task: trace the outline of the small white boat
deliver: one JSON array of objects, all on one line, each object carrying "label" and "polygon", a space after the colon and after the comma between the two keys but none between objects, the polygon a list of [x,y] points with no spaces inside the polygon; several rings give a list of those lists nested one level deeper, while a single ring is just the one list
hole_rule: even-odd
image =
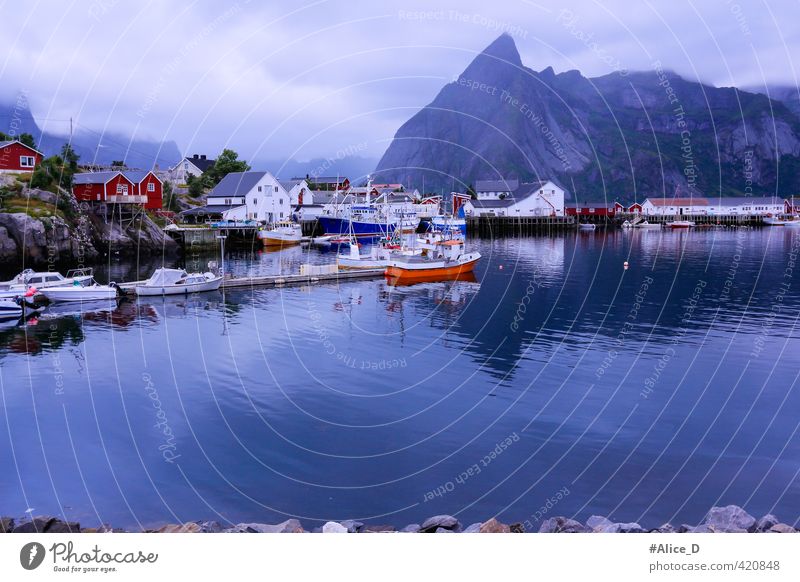
[{"label": "small white boat", "polygon": [[64,276],[57,272],[35,272],[30,269],[26,269],[9,281],[0,282],[0,297],[11,298],[21,295],[30,287],[38,289],[50,287],[63,286],[70,285],[76,282],[80,283],[93,278],[93,272],[91,268],[72,269]]},{"label": "small white boat", "polygon": [[0,298],[0,320],[18,319],[23,316],[24,311],[22,306],[16,299]]},{"label": "small white boat", "polygon": [[64,301],[82,301],[80,302],[115,299],[118,294],[118,287],[112,283],[108,285],[102,285],[98,283],[91,277],[89,279],[77,280],[70,285],[45,287],[39,291],[49,300],[53,302]]},{"label": "small white boat", "polygon": [[669,228],[676,229],[687,229],[695,226],[695,222],[686,220],[676,220],[671,222],[667,222],[665,226]]},{"label": "small white boat", "polygon": [[785,219],[774,216],[768,215],[763,218],[764,224],[770,226],[786,226],[789,221]]},{"label": "small white boat", "polygon": [[337,264],[340,269],[372,269],[385,268],[388,263],[388,258],[389,252],[377,246],[372,246],[368,253],[362,254],[358,243],[352,242],[349,245],[349,253],[341,253],[337,255]]},{"label": "small white boat", "polygon": [[627,220],[626,220],[621,224],[621,228],[626,229],[632,228],[633,225]]},{"label": "small white boat", "polygon": [[138,296],[152,296],[185,294],[218,290],[222,282],[222,277],[210,272],[189,274],[184,270],[178,269],[158,268],[146,282],[135,287],[135,291]]},{"label": "small white boat", "polygon": [[286,246],[300,244],[302,237],[302,229],[299,223],[289,221],[277,222],[272,229],[259,231],[258,235],[261,239],[265,247],[270,246]]},{"label": "small white boat", "polygon": [[645,219],[644,221],[637,223],[633,225],[634,228],[647,229],[661,229],[661,225],[658,223],[651,223]]},{"label": "small white boat", "polygon": [[596,225],[591,223],[579,223],[578,228],[582,231],[592,231],[596,230]]}]

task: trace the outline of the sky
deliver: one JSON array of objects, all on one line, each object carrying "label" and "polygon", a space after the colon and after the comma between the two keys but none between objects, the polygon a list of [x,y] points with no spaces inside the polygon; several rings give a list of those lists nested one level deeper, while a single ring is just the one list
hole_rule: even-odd
[{"label": "sky", "polygon": [[146,139],[174,140],[183,152],[214,154],[229,146],[248,159],[379,158],[402,123],[433,99],[441,87],[459,74],[479,52],[504,31],[514,37],[524,65],[538,71],[551,65],[558,73],[576,68],[589,77],[621,70],[654,70],[655,62],[684,76],[718,86],[780,85],[797,87],[798,69],[791,55],[800,55],[800,28],[797,24],[798,0],[541,1],[513,0],[441,2],[306,0],[259,2],[122,2],[118,0],[0,2],[5,50],[0,55],[0,100],[8,102],[24,93],[40,126],[54,133],[66,133],[70,116],[78,126],[98,131],[122,132]]}]

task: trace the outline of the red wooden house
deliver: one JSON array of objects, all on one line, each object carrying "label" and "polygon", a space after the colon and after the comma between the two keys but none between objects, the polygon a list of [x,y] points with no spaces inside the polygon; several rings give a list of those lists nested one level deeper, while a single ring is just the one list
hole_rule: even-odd
[{"label": "red wooden house", "polygon": [[627,211],[630,213],[641,214],[642,212],[642,205],[639,203],[635,203],[628,207]]},{"label": "red wooden house", "polygon": [[36,166],[42,161],[43,157],[42,153],[22,143],[17,140],[0,142],[0,172],[5,173],[12,173],[33,172]]},{"label": "red wooden house", "polygon": [[109,204],[134,204],[143,206],[148,209],[158,210],[162,208],[163,184],[151,171],[110,171],[75,174],[73,182],[73,194],[78,201],[85,202],[103,202]]},{"label": "red wooden house", "polygon": [[595,202],[565,203],[565,212],[567,216],[581,216],[583,217],[592,216],[613,217],[616,212],[616,204],[606,201],[599,201]]}]

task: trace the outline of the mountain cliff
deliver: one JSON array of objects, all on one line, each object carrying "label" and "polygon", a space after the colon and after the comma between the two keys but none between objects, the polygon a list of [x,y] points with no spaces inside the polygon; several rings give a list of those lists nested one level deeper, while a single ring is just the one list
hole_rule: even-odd
[{"label": "mountain cliff", "polygon": [[459,77],[444,87],[433,101],[402,125],[376,168],[376,179],[382,182],[401,182],[430,190],[463,190],[477,179],[511,178],[530,179],[556,178],[579,199],[598,198],[629,200],[676,193],[713,196],[744,195],[791,195],[800,189],[800,118],[782,102],[734,88],[717,88],[690,81],[657,66],[649,72],[621,72],[590,79],[573,70],[556,75],[551,67],[538,72],[524,66],[511,36],[504,34],[478,55]]}]

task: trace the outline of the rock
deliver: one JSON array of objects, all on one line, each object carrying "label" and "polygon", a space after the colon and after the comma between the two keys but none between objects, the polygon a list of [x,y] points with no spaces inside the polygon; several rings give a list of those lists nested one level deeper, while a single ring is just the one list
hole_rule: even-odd
[{"label": "rock", "polygon": [[507,525],[500,522],[496,518],[491,518],[491,519],[483,523],[480,527],[479,533],[510,533],[510,527]]},{"label": "rock", "polygon": [[764,532],[768,530],[776,524],[780,523],[777,517],[772,514],[767,514],[759,519],[756,524],[755,531]]},{"label": "rock", "polygon": [[303,533],[303,528],[299,521],[295,519],[290,519],[275,525],[256,523],[241,523],[225,531],[231,532],[250,533]]},{"label": "rock", "polygon": [[342,525],[347,528],[348,533],[358,533],[363,528],[364,524],[360,522],[352,520],[346,520],[341,522]]},{"label": "rock", "polygon": [[80,533],[81,531],[80,524],[76,522],[65,522],[58,519],[54,519],[52,523],[46,528],[46,533]]},{"label": "rock", "polygon": [[474,523],[470,525],[465,529],[464,528],[463,533],[479,533],[480,529],[483,524],[479,522],[478,523]]},{"label": "rock", "polygon": [[561,516],[557,516],[544,521],[540,527],[539,532],[542,533],[582,533],[588,530],[580,522]]},{"label": "rock", "polygon": [[521,523],[514,523],[509,526],[511,534],[512,533],[525,533],[525,529],[523,524]]},{"label": "rock", "polygon": [[613,525],[613,523],[605,517],[601,516],[592,516],[587,519],[586,525],[588,528],[596,532],[602,529]]},{"label": "rock", "polygon": [[48,526],[50,526],[55,520],[55,518],[49,517],[35,517],[32,519],[23,521],[22,523],[17,524],[15,528],[11,531],[14,533],[42,533],[46,531]]},{"label": "rock", "polygon": [[395,527],[390,525],[366,525],[362,528],[361,533],[391,533],[396,532]]},{"label": "rock", "polygon": [[687,524],[682,524],[677,530],[678,533],[690,533],[694,530],[694,526],[691,526]]},{"label": "rock", "polygon": [[[690,533],[717,533],[717,531],[714,527],[707,524],[701,524],[691,529]],[[743,533],[747,530],[735,529],[729,531],[732,533]]]},{"label": "rock", "polygon": [[345,526],[337,522],[329,521],[323,525],[322,530],[323,533],[348,533],[348,528]]},{"label": "rock", "polygon": [[772,533],[795,533],[797,530],[793,527],[787,524],[779,523],[772,526],[768,531]]},{"label": "rock", "polygon": [[754,517],[750,515],[740,507],[735,505],[730,505],[723,507],[713,507],[709,512],[706,518],[705,524],[713,527],[716,532],[727,532],[739,530],[754,531],[756,526],[756,521]]},{"label": "rock", "polygon": [[10,533],[14,528],[14,519],[10,517],[0,517],[0,533]]},{"label": "rock", "polygon": [[19,262],[21,256],[19,252],[17,243],[10,235],[6,227],[0,226],[0,259],[5,263],[14,263]]},{"label": "rock", "polygon": [[453,530],[441,527],[437,527],[434,533],[455,533]]},{"label": "rock", "polygon": [[670,523],[667,523],[663,524],[654,530],[652,530],[653,532],[664,533],[675,533],[675,529]]},{"label": "rock", "polygon": [[223,529],[220,523],[216,521],[199,522],[200,528],[201,533],[218,533],[224,530]]},{"label": "rock", "polygon": [[448,515],[437,515],[424,521],[421,527],[421,531],[427,533],[435,531],[438,527],[455,530],[460,529],[460,522],[455,517]]},{"label": "rock", "polygon": [[612,524],[598,527],[594,531],[600,533],[643,533],[644,529],[637,523],[610,523]]},{"label": "rock", "polygon": [[200,524],[193,522],[188,522],[184,524],[167,524],[154,531],[157,533],[201,533],[202,529]]},{"label": "rock", "polygon": [[422,527],[418,524],[411,524],[404,527],[401,531],[401,532],[406,533],[417,533],[420,531],[420,527]]}]

